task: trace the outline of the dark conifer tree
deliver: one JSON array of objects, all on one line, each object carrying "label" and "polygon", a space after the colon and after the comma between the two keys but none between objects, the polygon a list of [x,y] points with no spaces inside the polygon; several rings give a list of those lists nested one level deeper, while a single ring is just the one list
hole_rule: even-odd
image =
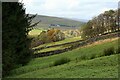
[{"label": "dark conifer tree", "polygon": [[34,15],[35,16],[30,16],[27,14],[25,14],[25,8],[24,8],[22,3],[14,2],[3,2],[2,5],[2,51],[3,49],[2,54],[2,60],[3,64],[2,62],[3,72],[3,76],[8,75],[9,71],[15,68],[19,65],[24,65],[30,60],[32,55],[32,50],[31,52],[30,47],[31,39],[30,39],[27,37],[28,33],[32,28],[32,27],[36,25],[37,24],[31,25],[31,23],[32,19],[36,16]]}]

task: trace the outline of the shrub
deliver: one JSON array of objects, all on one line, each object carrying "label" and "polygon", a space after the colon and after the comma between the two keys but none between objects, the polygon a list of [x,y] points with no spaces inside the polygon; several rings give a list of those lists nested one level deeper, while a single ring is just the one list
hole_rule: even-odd
[{"label": "shrub", "polygon": [[83,60],[87,59],[86,56],[87,55],[81,55],[80,59]]},{"label": "shrub", "polygon": [[93,59],[97,57],[95,54],[91,54],[90,59]]},{"label": "shrub", "polygon": [[120,46],[118,46],[118,48],[116,50],[116,54],[120,53]]},{"label": "shrub", "polygon": [[65,57],[63,57],[55,61],[53,65],[55,66],[63,64],[70,62],[70,59]]},{"label": "shrub", "polygon": [[114,51],[114,47],[110,47],[106,49],[104,49],[104,56],[110,55],[116,53]]}]

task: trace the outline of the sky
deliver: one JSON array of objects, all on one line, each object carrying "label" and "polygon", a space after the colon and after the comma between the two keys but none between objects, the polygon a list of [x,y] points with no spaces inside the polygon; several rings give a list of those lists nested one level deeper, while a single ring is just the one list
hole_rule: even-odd
[{"label": "sky", "polygon": [[89,20],[98,15],[101,13],[102,13],[107,10],[113,9],[117,9],[118,8],[118,4],[119,0],[19,0],[19,2],[23,1],[21,2],[24,3],[24,7],[26,8],[26,13],[33,14],[44,15],[49,16],[62,17],[69,18],[78,19]]}]

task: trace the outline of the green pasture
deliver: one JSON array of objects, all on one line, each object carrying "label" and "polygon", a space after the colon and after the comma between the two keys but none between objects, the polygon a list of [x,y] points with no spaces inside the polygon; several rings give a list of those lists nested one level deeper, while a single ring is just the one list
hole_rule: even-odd
[{"label": "green pasture", "polygon": [[44,30],[42,29],[34,29],[29,32],[29,36],[37,36]]},{"label": "green pasture", "polygon": [[35,52],[34,54],[45,52],[53,51],[57,50],[61,50],[69,47],[70,46],[60,46],[56,47],[46,48]]},{"label": "green pasture", "polygon": [[[15,69],[11,71],[11,75],[7,77],[24,78],[118,78],[118,56],[120,56],[119,54],[113,54],[109,56],[104,56],[104,52],[103,54],[104,49],[111,47],[114,47],[116,50],[118,46],[118,40],[113,40],[115,41],[107,42],[87,47],[74,49],[74,50],[62,53],[63,54],[58,54],[50,56],[44,57],[36,58],[32,60],[25,66]],[[57,60],[63,57],[66,57],[70,59],[71,61],[68,63],[56,66],[53,66],[53,63]]]},{"label": "green pasture", "polygon": [[34,49],[35,49],[48,46],[58,45],[67,43],[76,41],[81,40],[82,40],[81,37],[74,37],[72,38],[68,38],[64,40],[55,42],[49,43],[44,44],[33,48]]}]

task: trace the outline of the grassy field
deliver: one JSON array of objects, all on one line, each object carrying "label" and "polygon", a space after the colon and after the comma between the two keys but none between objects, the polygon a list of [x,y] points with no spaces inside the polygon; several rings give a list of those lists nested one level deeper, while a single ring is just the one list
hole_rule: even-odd
[{"label": "grassy field", "polygon": [[41,29],[34,29],[29,32],[29,36],[37,36],[43,31],[42,27]]},{"label": "grassy field", "polygon": [[46,52],[58,50],[60,50],[70,47],[68,46],[59,46],[57,47],[46,48],[35,52],[33,53],[35,54],[43,52]]},{"label": "grassy field", "polygon": [[[103,54],[104,49],[111,47],[111,46],[115,48],[116,49],[118,45],[118,44],[117,40],[114,40],[114,41],[98,44],[91,46],[80,48],[78,48],[74,50],[68,52],[62,53],[64,54],[59,54],[46,57],[36,58],[32,60],[25,66],[19,68],[12,71],[11,72],[11,76],[8,77],[26,78],[71,78],[69,77],[74,78],[117,78],[118,76],[118,55],[120,56],[119,54],[115,54],[108,56],[104,56],[104,52]],[[56,66],[53,65],[56,60],[63,58],[64,57],[69,58],[70,60],[70,62],[68,63]]]},{"label": "grassy field", "polygon": [[118,76],[118,66],[117,61],[118,63],[117,59],[118,61],[118,55],[110,55],[112,56],[107,56],[103,57],[90,60],[78,62],[76,64],[75,60],[74,62],[70,62],[66,64],[58,66],[49,67],[47,68],[37,69],[28,73],[24,73],[19,75],[13,76],[19,78],[20,78],[24,77],[22,78],[117,78]]},{"label": "grassy field", "polygon": [[75,37],[71,38],[68,38],[64,40],[55,42],[49,43],[44,44],[33,48],[34,49],[40,48],[43,47],[56,45],[63,44],[76,41],[81,40],[83,40],[79,37]]}]

